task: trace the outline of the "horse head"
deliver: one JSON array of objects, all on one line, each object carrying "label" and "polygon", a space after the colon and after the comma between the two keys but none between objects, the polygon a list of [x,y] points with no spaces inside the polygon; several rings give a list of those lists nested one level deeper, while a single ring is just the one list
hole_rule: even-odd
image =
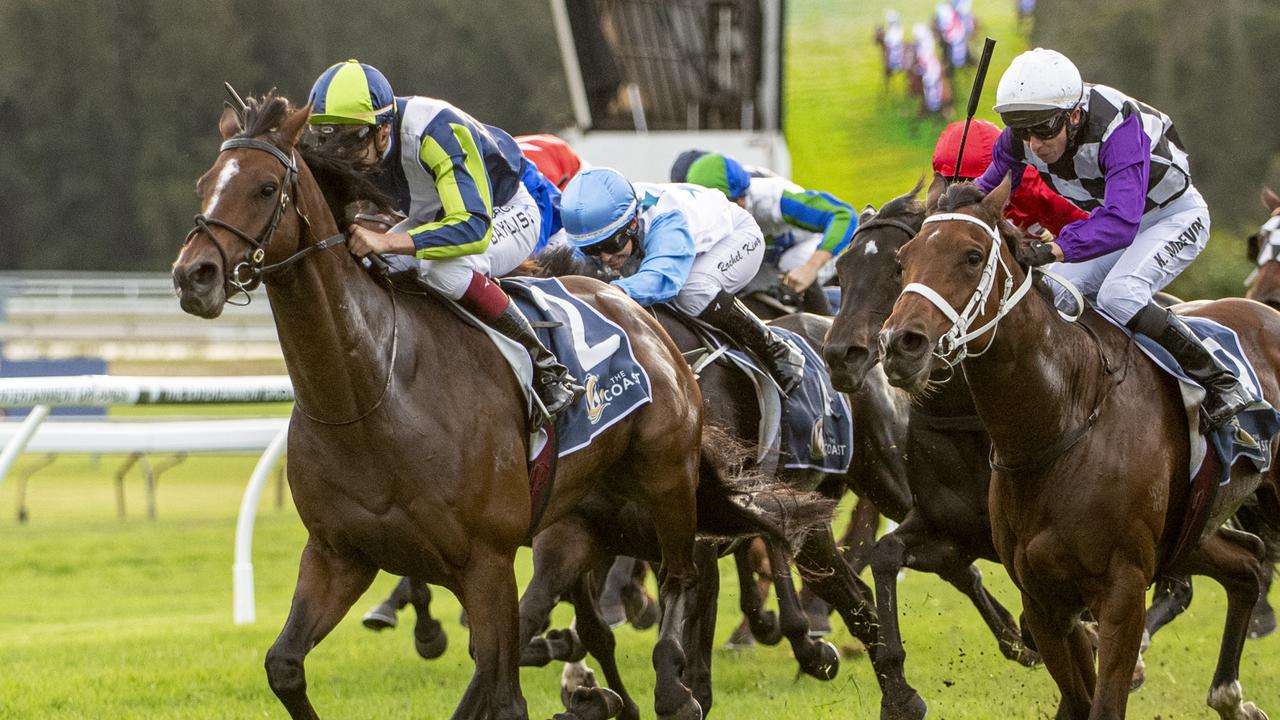
[{"label": "horse head", "polygon": [[912,191],[892,200],[877,212],[864,217],[860,222],[850,248],[835,261],[841,292],[841,304],[824,344],[824,357],[830,369],[833,383],[837,389],[852,393],[860,389],[869,371],[880,360],[875,340],[901,289],[896,257],[897,251],[918,232],[925,214],[924,206],[916,199],[923,185],[922,179]]},{"label": "horse head", "polygon": [[[985,197],[971,182],[948,186],[939,175],[930,188],[926,216],[921,230],[897,252],[904,287],[878,337],[883,365],[891,384],[917,394],[926,388],[936,360],[952,366],[969,354],[981,354],[993,341],[996,324],[1030,287],[1030,276],[1015,261],[1016,236],[1000,218],[1010,193],[1009,177]],[[972,342],[983,349],[971,353],[968,348]]]},{"label": "horse head", "polygon": [[293,109],[284,98],[271,93],[261,98],[250,98],[243,108],[227,107],[218,123],[223,142],[211,168],[195,184],[202,208],[171,270],[174,283],[183,311],[205,318],[217,318],[230,298],[257,288],[269,267],[296,252],[309,223],[298,192],[299,161],[295,148],[305,128],[310,106]]},{"label": "horse head", "polygon": [[1264,303],[1280,311],[1280,197],[1269,188],[1264,187],[1260,198],[1263,205],[1271,214],[1259,231],[1248,238],[1248,257],[1256,266],[1246,283],[1249,287],[1245,297]]}]

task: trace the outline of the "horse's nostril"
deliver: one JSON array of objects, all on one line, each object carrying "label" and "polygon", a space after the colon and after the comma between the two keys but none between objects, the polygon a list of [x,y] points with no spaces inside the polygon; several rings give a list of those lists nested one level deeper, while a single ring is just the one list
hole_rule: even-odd
[{"label": "horse's nostril", "polygon": [[206,287],[215,284],[218,279],[218,270],[216,265],[211,262],[202,262],[191,268],[188,274],[188,280],[193,287]]},{"label": "horse's nostril", "polygon": [[927,341],[923,335],[917,332],[911,331],[902,331],[896,335],[893,341],[895,348],[901,352],[908,354],[916,354],[923,350]]}]

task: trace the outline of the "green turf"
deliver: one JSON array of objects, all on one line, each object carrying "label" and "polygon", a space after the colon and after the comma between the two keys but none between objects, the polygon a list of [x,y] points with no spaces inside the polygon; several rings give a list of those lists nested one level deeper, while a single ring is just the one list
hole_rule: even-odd
[{"label": "green turf", "polygon": [[[116,520],[111,477],[121,457],[68,456],[34,476],[29,492],[30,522],[22,527],[13,522],[13,487],[0,496],[0,542],[4,582],[0,586],[0,641],[5,665],[0,677],[0,718],[215,718],[278,717],[283,714],[267,687],[260,663],[287,611],[304,532],[288,500],[277,510],[271,489],[264,497],[254,544],[258,622],[241,628],[231,624],[231,568],[235,516],[254,458],[193,458],[162,476],[158,492],[159,517],[154,523],[141,518],[142,490],[136,477],[128,482],[129,519]],[[976,615],[958,593],[935,578],[908,571],[902,585],[902,607],[910,676],[941,718],[1049,717],[1057,694],[1044,670],[1025,670],[1002,659]],[[312,696],[326,718],[444,717],[460,696],[471,672],[454,598],[442,590],[436,605],[452,639],[446,657],[429,663],[416,659],[407,628],[375,635],[360,626],[358,616],[393,585],[385,574],[307,662]],[[785,646],[738,652],[715,650],[716,717],[875,718],[879,695],[869,665],[861,656],[848,659],[830,684],[799,678]],[[1219,589],[1201,580],[1192,610],[1165,631],[1148,657],[1150,682],[1131,702],[1130,718],[1206,717],[1203,700],[1211,673],[1223,608]],[[1270,638],[1249,643],[1242,677],[1249,696],[1276,708],[1280,640]],[[650,654],[654,633],[620,629],[620,659],[635,696],[647,707],[651,697]],[[557,669],[526,669],[522,675],[532,717],[545,719],[557,709]],[[736,623],[736,591],[722,594],[717,641],[722,642]],[[1016,607],[1016,597],[999,568],[983,564],[988,583],[1002,600]],[[734,588],[731,563],[722,562],[722,586]],[[520,582],[529,577],[528,555],[521,555]],[[834,638],[838,646],[850,644],[843,628]],[[559,609],[557,623],[568,622],[568,608]]]}]

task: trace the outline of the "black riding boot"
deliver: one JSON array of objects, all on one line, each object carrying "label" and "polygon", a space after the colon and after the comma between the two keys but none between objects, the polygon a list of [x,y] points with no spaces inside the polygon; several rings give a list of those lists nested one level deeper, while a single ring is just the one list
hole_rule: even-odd
[{"label": "black riding boot", "polygon": [[1186,373],[1207,391],[1201,407],[1202,416],[1201,427],[1206,434],[1222,426],[1251,403],[1251,396],[1234,374],[1217,360],[1178,316],[1152,302],[1138,312],[1128,324],[1130,329],[1150,337],[1171,353]]},{"label": "black riding boot", "polygon": [[766,325],[731,294],[721,291],[698,317],[702,320],[728,334],[766,363],[772,375],[784,393],[788,394],[799,386],[803,377],[804,365],[803,355],[788,343],[772,333]]},{"label": "black riding boot", "polygon": [[534,375],[534,389],[552,420],[586,391],[569,373],[566,367],[559,362],[551,351],[542,344],[529,322],[514,303],[509,303],[506,309],[490,324],[495,330],[518,342],[528,350],[533,361]]}]

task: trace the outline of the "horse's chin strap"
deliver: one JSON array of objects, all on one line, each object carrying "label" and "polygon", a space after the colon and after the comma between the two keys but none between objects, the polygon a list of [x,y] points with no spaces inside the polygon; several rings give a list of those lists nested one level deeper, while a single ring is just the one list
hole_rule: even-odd
[{"label": "horse's chin strap", "polygon": [[[980,226],[991,239],[992,245],[974,293],[959,314],[937,291],[921,283],[911,283],[904,287],[899,297],[910,293],[919,294],[928,300],[952,321],[952,326],[939,339],[933,355],[949,366],[953,366],[968,356],[977,356],[986,352],[994,341],[994,331],[998,323],[1027,293],[1031,287],[1033,279],[1031,272],[1026,273],[1022,284],[1014,290],[1011,269],[1004,261],[1000,251],[1001,239],[996,229],[974,216],[961,213],[942,213],[925,218],[924,224],[949,221],[960,221]],[[970,330],[970,326],[984,311],[995,284],[997,268],[1005,270],[1001,295],[994,316],[978,328]],[[970,341],[989,331],[993,333],[984,350],[970,354],[967,346]]]}]

